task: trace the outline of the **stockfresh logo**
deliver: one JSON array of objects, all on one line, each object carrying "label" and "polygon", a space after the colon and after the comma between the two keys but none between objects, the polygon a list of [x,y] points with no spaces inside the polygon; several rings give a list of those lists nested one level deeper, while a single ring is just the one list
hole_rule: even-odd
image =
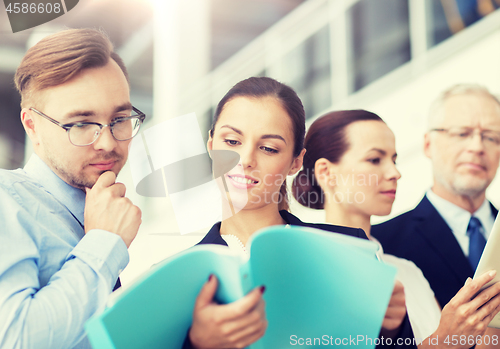
[{"label": "stockfresh logo", "polygon": [[79,0],[38,0],[34,1],[12,0],[4,0],[4,2],[13,33],[29,29],[48,22],[63,15],[73,9],[78,4]]}]

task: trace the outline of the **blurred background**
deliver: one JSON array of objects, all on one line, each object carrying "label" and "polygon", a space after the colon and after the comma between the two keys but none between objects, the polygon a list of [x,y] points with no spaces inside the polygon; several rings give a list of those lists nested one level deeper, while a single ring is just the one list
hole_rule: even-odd
[{"label": "blurred background", "polygon": [[[88,27],[101,28],[108,34],[129,70],[132,103],[148,115],[143,131],[173,117],[195,112],[205,141],[216,104],[234,83],[251,76],[269,76],[294,87],[304,103],[308,124],[327,111],[342,109],[367,109],[380,115],[395,133],[398,153],[398,167],[403,176],[398,184],[398,194],[390,216],[375,218],[375,224],[414,207],[432,183],[430,164],[422,152],[423,135],[426,129],[426,117],[430,103],[443,90],[458,82],[480,83],[498,95],[500,88],[500,0],[81,0],[72,11],[46,24],[13,34],[4,7],[0,6],[0,168],[13,169],[23,166],[32,151],[19,119],[19,97],[14,88],[13,75],[26,50],[44,36],[62,29]],[[157,262],[198,242],[210,227],[188,235],[180,235],[169,198],[146,198],[135,193],[130,168],[126,166],[118,178],[129,187],[127,195],[143,210],[143,225],[130,250],[131,262],[122,275],[124,286]],[[324,222],[323,212],[306,209],[293,202],[291,211],[305,221]],[[495,180],[488,190],[488,197],[496,206],[500,206],[500,180]]]}]

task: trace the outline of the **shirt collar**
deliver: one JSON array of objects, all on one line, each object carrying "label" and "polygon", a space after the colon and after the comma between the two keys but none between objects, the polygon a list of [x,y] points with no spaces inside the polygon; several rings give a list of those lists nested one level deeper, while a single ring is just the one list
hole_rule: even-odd
[{"label": "shirt collar", "polygon": [[484,200],[481,206],[472,214],[468,211],[442,198],[429,189],[426,194],[428,199],[442,217],[453,232],[460,235],[465,236],[467,231],[467,229],[471,216],[473,216],[479,219],[483,227],[483,231],[487,237],[488,237],[492,227],[492,212],[488,200]]},{"label": "shirt collar", "polygon": [[51,170],[49,166],[37,155],[33,153],[24,168],[24,170],[29,176],[35,180],[68,209],[83,227],[84,221],[84,211],[86,194],[80,189],[71,186],[65,182]]},{"label": "shirt collar", "polygon": [[483,227],[483,231],[486,237],[487,238],[488,238],[491,232],[493,226],[494,220],[494,218],[492,214],[492,210],[490,204],[488,200],[484,200],[483,204],[473,213],[473,216],[478,218],[480,221]]}]

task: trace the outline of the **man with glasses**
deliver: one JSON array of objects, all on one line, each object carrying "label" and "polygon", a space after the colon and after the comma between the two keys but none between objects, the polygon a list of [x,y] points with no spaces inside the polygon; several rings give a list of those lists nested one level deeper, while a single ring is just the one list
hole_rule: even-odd
[{"label": "man with glasses", "polygon": [[[84,333],[84,323],[97,311],[103,308],[111,291],[119,285],[118,275],[128,262],[128,248],[135,237],[141,222],[141,211],[125,197],[125,186],[114,181],[127,160],[130,141],[138,132],[146,116],[132,105],[126,68],[107,37],[98,31],[90,29],[64,30],[44,38],[27,52],[16,72],[15,83],[21,95],[21,121],[33,145],[34,152],[24,168],[13,171],[0,170],[0,348],[92,348]],[[212,278],[201,290],[194,308],[191,336],[186,333],[184,348],[222,348],[246,347],[264,334],[266,326],[262,293],[257,289],[232,304],[218,305],[213,299],[218,283]]]},{"label": "man with glasses", "polygon": [[16,72],[15,83],[21,95],[21,121],[33,145],[34,152],[24,168],[13,171],[0,170],[0,220],[2,228],[0,235],[0,348],[90,348],[83,326],[86,320],[104,305],[113,288],[119,285],[118,274],[128,263],[128,247],[136,235],[141,221],[141,211],[126,198],[124,184],[114,182],[127,159],[129,143],[138,132],[145,115],[131,105],[126,69],[107,38],[99,31],[82,29],[64,31],[47,37],[28,50]]},{"label": "man with glasses", "polygon": [[472,278],[498,211],[493,206],[485,197],[485,191],[495,176],[500,161],[500,101],[485,88],[477,85],[459,84],[445,91],[432,105],[429,118],[429,131],[425,134],[424,149],[425,155],[432,161],[434,184],[416,208],[393,219],[373,227],[372,233],[382,244],[385,252],[411,260],[420,268],[429,282],[441,307],[445,306],[464,284],[468,277]]}]

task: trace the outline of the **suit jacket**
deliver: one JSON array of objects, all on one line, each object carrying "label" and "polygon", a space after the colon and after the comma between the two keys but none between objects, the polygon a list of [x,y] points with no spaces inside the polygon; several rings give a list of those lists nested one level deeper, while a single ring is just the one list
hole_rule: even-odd
[{"label": "suit jacket", "polygon": [[[361,238],[367,239],[365,232],[361,229],[327,224],[323,224],[307,223],[303,222],[298,218],[287,211],[283,210],[279,212],[280,214],[287,224],[301,226],[305,226],[343,234]],[[221,222],[217,222],[211,229],[208,233],[197,245],[204,244],[214,244],[227,245],[227,244],[220,234],[220,230]]]},{"label": "suit jacket", "polygon": [[[364,239],[368,239],[365,233],[362,229],[326,224],[319,224],[302,222],[301,220],[287,211],[281,210],[280,214],[287,224],[301,226],[310,227],[361,238]],[[406,315],[398,335],[391,341],[392,345],[386,345],[387,341],[385,337],[381,342],[385,345],[377,345],[377,348],[417,348],[415,344],[405,345],[404,342],[406,339],[406,343],[412,343],[414,337],[408,317],[408,315]],[[220,235],[220,221],[213,226],[209,232],[198,244],[213,244],[228,245]],[[189,349],[193,348],[188,337],[182,349]],[[360,334],[363,334],[363,329],[360,329]],[[359,314],[359,316],[363,316],[363,314]],[[401,344],[396,344],[398,342]]]},{"label": "suit jacket", "polygon": [[[439,303],[443,307],[450,301],[464,284],[467,278],[473,276],[474,272],[453,233],[442,217],[425,196],[414,209],[381,224],[372,227],[372,235],[378,239],[382,245],[385,253],[390,254],[413,261],[422,271],[434,292]],[[491,204],[492,213],[495,217],[498,212]]]}]

